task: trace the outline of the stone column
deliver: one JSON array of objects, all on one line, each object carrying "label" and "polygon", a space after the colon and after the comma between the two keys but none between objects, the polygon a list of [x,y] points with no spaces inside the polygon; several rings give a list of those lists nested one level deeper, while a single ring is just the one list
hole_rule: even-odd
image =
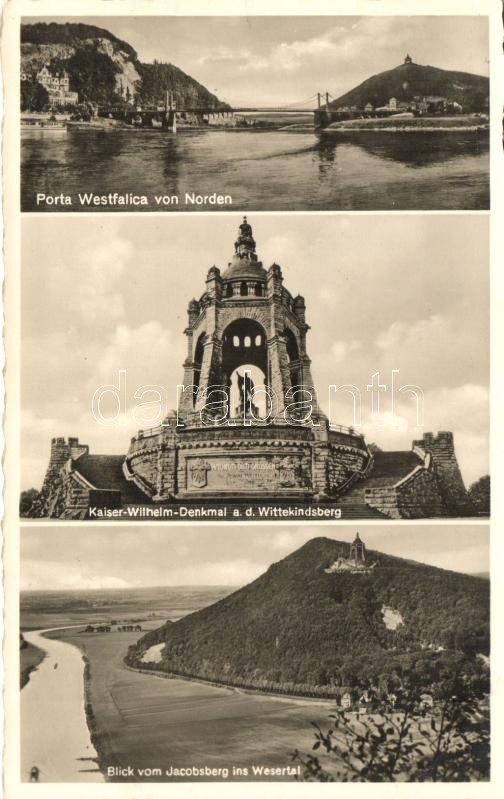
[{"label": "stone column", "polygon": [[185,391],[181,391],[179,397],[179,410],[181,419],[185,419],[193,410],[193,396],[189,388],[194,382],[194,363],[193,359],[194,351],[194,329],[200,314],[200,304],[194,299],[189,303],[188,310],[188,325],[184,332],[187,339],[187,356],[183,364],[183,386],[187,387]]},{"label": "stone column", "polygon": [[282,334],[285,324],[285,315],[282,302],[283,290],[283,279],[280,265],[274,264],[268,269],[266,294],[270,304],[270,315],[267,345],[269,370],[268,381],[273,393],[273,417],[281,416],[285,410],[286,400],[286,393],[290,386],[288,362],[286,342]]}]

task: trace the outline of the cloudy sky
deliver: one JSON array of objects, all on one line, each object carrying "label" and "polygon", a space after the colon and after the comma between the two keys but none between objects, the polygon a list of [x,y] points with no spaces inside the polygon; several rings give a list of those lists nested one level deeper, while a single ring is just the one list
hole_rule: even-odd
[{"label": "cloudy sky", "polygon": [[235,105],[246,104],[293,103],[327,90],[336,98],[372,75],[399,65],[408,51],[416,63],[488,75],[488,26],[484,17],[399,17],[306,16],[278,17],[103,17],[32,17],[29,21],[84,21],[105,28],[135,48],[141,61],[150,62],[157,60],[171,62],[199,81],[221,99]]},{"label": "cloudy sky", "polygon": [[[488,471],[488,221],[484,215],[266,215],[250,217],[259,252],[266,268],[275,261],[281,265],[287,289],[305,295],[309,325],[308,350],[321,406],[328,412],[329,385],[352,384],[362,395],[362,432],[385,449],[409,449],[412,440],[431,430],[453,430],[459,459],[467,485]],[[131,435],[153,418],[132,395],[143,385],[160,385],[166,392],[166,411],[176,406],[177,384],[182,382],[188,301],[204,293],[206,272],[214,263],[224,269],[231,257],[241,215],[100,216],[63,216],[23,217],[22,317],[22,488],[40,487],[46,467],[51,436],[75,436],[91,446],[91,453],[125,454]],[[117,383],[119,369],[126,369],[126,400],[119,419],[123,426],[102,427],[91,412],[92,395],[99,386]],[[425,426],[418,428],[414,396],[395,392],[393,420],[391,414],[391,369],[397,369],[395,388],[414,383],[424,391]],[[331,407],[332,423],[353,424],[352,395],[339,393]],[[381,394],[380,417],[371,418],[371,394],[366,388],[376,371],[387,390]],[[114,415],[116,404],[103,404],[103,413]]]},{"label": "cloudy sky", "polygon": [[[265,571],[271,563],[280,560],[314,537],[323,536],[350,543],[355,536],[356,526],[332,525],[289,527],[246,524],[240,527],[230,524],[226,526],[164,526],[95,526],[78,527],[23,527],[21,538],[21,588],[25,590],[92,589],[185,585],[210,585],[241,586],[253,580]],[[489,571],[488,525],[394,525],[390,527],[385,526],[361,527],[360,534],[368,548],[452,570],[474,574]]]}]

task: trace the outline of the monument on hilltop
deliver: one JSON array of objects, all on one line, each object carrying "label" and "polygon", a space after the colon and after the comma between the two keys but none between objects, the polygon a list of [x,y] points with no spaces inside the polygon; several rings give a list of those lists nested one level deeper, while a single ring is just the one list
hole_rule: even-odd
[{"label": "monument on hilltop", "polygon": [[353,560],[356,565],[361,564],[365,567],[366,561],[366,557],[365,546],[364,542],[360,538],[358,531],[354,540],[351,546],[350,551],[350,559]]},{"label": "monument on hilltop", "polygon": [[366,563],[366,550],[364,542],[362,541],[358,532],[354,540],[350,546],[349,558],[340,553],[336,560],[330,566],[323,571],[327,574],[341,573],[362,574],[369,574],[378,566],[376,561],[371,564]]}]

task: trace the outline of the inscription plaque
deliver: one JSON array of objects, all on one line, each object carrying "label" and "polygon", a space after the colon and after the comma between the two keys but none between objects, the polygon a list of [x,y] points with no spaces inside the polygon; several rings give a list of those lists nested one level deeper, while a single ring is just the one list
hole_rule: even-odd
[{"label": "inscription plaque", "polygon": [[306,489],[310,483],[310,476],[301,454],[285,455],[256,455],[219,457],[218,456],[188,457],[186,463],[188,491],[250,491],[257,492],[261,491]]}]

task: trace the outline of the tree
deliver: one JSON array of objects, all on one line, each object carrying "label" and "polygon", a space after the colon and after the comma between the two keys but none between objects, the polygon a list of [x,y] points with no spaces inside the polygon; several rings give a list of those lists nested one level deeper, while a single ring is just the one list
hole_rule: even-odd
[{"label": "tree", "polygon": [[34,86],[33,82],[30,79],[25,81],[21,81],[20,88],[20,107],[21,111],[30,110],[33,96]]},{"label": "tree", "polygon": [[485,514],[490,514],[490,475],[485,475],[471,485],[468,491],[471,500],[479,513]]},{"label": "tree", "polygon": [[49,95],[45,87],[41,84],[37,82],[35,87],[32,104],[33,109],[37,111],[42,111],[50,105],[50,100]]},{"label": "tree", "polygon": [[43,85],[36,81],[21,81],[21,110],[40,111],[49,105],[49,94]]},{"label": "tree", "polygon": [[106,54],[99,52],[94,46],[82,46],[70,58],[57,62],[53,60],[54,65],[66,69],[70,77],[70,84],[73,90],[77,91],[81,102],[91,101],[102,104],[116,103],[119,99],[116,93],[116,76],[122,69]]},{"label": "tree", "polygon": [[29,515],[30,508],[35,500],[39,495],[39,493],[36,489],[32,488],[21,492],[20,499],[20,507],[19,505],[20,516],[25,517]]},{"label": "tree", "polygon": [[410,782],[488,780],[490,764],[490,735],[488,705],[488,676],[481,672],[471,677],[458,675],[438,685],[434,693],[434,708],[429,707],[418,686],[410,684],[394,690],[396,697],[395,707],[385,707],[381,713],[356,717],[338,709],[329,716],[330,725],[325,731],[317,723],[312,723],[316,730],[313,750],[325,751],[325,762],[313,754],[303,755],[297,750],[292,753],[292,759],[303,767],[302,780],[309,781],[393,782],[406,780]]}]

